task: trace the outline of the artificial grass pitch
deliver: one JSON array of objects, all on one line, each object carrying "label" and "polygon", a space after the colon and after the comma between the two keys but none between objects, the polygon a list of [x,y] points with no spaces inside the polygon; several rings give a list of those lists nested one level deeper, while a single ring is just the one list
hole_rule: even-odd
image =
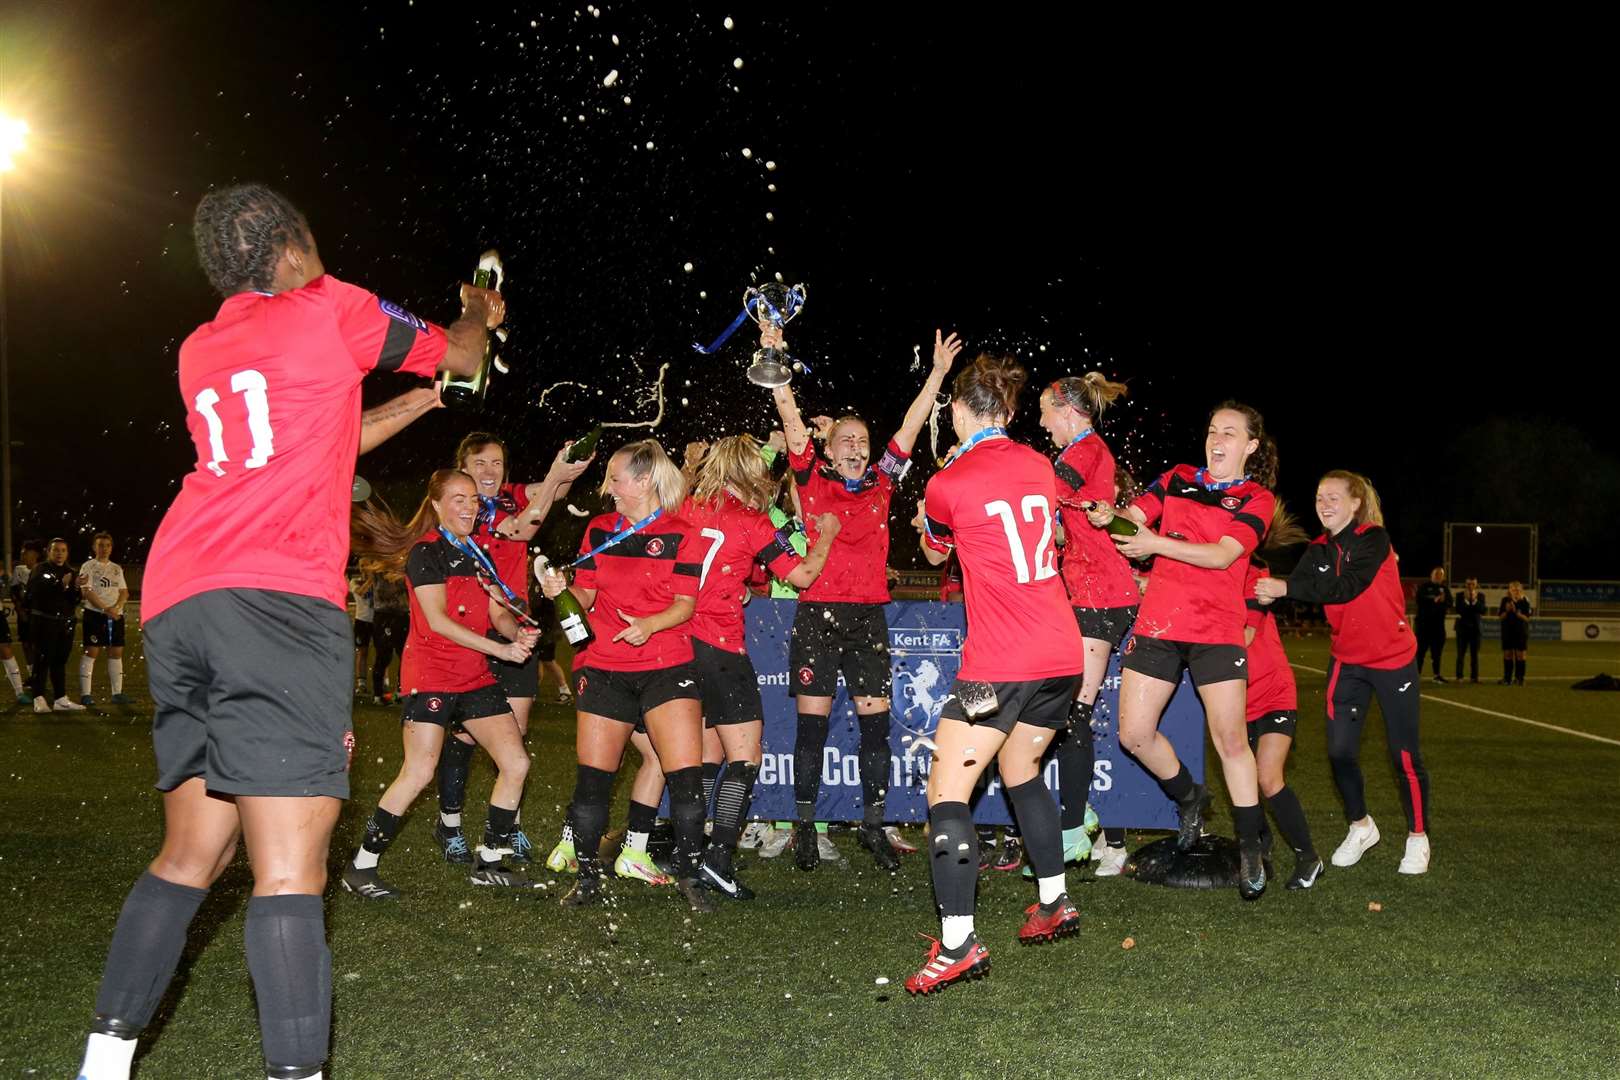
[{"label": "artificial grass pitch", "polygon": [[[419,802],[384,864],[384,876],[408,892],[400,903],[365,902],[327,890],[335,990],[332,1077],[1072,1077],[1591,1077],[1620,1075],[1620,869],[1614,814],[1620,747],[1425,700],[1423,746],[1433,780],[1433,869],[1417,879],[1396,875],[1405,829],[1378,722],[1370,722],[1363,750],[1369,806],[1385,837],[1356,868],[1328,871],[1308,893],[1282,890],[1291,857],[1280,852],[1273,887],[1254,905],[1229,892],[1181,892],[1070,870],[1071,893],[1085,920],[1077,938],[1020,948],[1014,936],[1034,887],[1013,874],[982,875],[977,927],[993,958],[990,977],[914,1001],[902,989],[937,929],[924,856],[906,856],[898,874],[881,874],[848,833],[834,836],[846,859],[808,874],[745,851],[740,871],[761,897],[697,917],[669,890],[614,880],[611,908],[565,913],[556,903],[568,882],[534,866],[551,888],[523,899],[473,887],[437,856],[432,795]],[[0,1000],[0,1076],[68,1076],[77,1064],[110,932],[125,892],[155,852],[160,833],[139,642],[131,642],[131,707],[39,717],[24,708],[0,714],[4,982]],[[240,939],[250,876],[239,858],[206,901],[176,983],[136,1062],[141,1077],[261,1077],[256,1017]],[[1620,700],[1566,689],[1576,679],[1620,667],[1613,647],[1534,643],[1530,668],[1529,687],[1424,684],[1424,694],[1620,741]],[[554,841],[573,778],[571,712],[538,706],[524,825],[543,854]],[[353,850],[373,803],[401,760],[396,711],[359,705],[353,790],[333,847],[333,868]],[[1325,858],[1345,828],[1324,757],[1320,675],[1301,670],[1301,730],[1291,774]],[[1287,641],[1292,660],[1325,668],[1324,641]],[[492,771],[481,756],[469,792],[486,798]],[[1230,812],[1219,799],[1212,828],[1230,833]],[[469,835],[482,825],[483,805],[468,805]],[[628,771],[619,784],[614,823],[621,825]],[[1490,645],[1483,665],[1488,681],[1500,669]]]}]

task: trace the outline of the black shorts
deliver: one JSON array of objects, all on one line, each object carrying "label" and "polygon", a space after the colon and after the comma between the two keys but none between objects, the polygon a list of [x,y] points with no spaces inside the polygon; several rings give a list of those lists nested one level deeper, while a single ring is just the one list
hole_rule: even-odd
[{"label": "black shorts", "polygon": [[373,635],[373,622],[369,620],[363,620],[356,619],[353,623],[353,639],[355,648],[362,650],[370,646]]},{"label": "black shorts", "polygon": [[106,613],[85,608],[83,619],[83,644],[86,648],[93,647],[123,647],[125,643],[125,620],[123,616],[110,617]]},{"label": "black shorts", "polygon": [[1257,748],[1260,737],[1269,734],[1281,734],[1293,738],[1295,734],[1297,719],[1297,710],[1273,710],[1247,723],[1249,744],[1252,750]]},{"label": "black shorts", "polygon": [[[532,652],[522,664],[515,664],[492,656],[488,658],[489,668],[502,692],[507,698],[533,698],[537,696],[539,683],[539,657]],[[508,639],[492,628],[485,636],[490,640],[505,643]]]},{"label": "black shorts", "polygon": [[585,666],[575,672],[576,707],[579,712],[590,713],[639,727],[646,713],[670,701],[681,699],[701,700],[698,675],[693,663],[683,663],[671,667],[638,672],[612,671]]},{"label": "black shorts", "polygon": [[1073,608],[1074,613],[1083,637],[1105,641],[1113,648],[1117,648],[1134,623],[1139,608],[1135,605],[1115,608]]},{"label": "black shorts", "polygon": [[154,701],[153,740],[158,769],[157,789],[168,792],[193,777],[203,776],[211,793],[254,796],[349,796],[348,767],[354,744],[351,721],[353,654],[348,616],[339,606],[313,597],[265,590],[219,589],[192,596],[157,615],[142,628],[150,691]]},{"label": "black shorts", "polygon": [[[9,618],[6,614],[0,612],[0,644],[9,645],[12,643],[12,637]],[[23,625],[23,621],[19,619],[19,633]]]},{"label": "black shorts", "polygon": [[401,723],[414,722],[431,723],[452,730],[461,729],[465,721],[507,714],[511,712],[506,696],[496,684],[467,691],[457,692],[418,691],[405,697],[401,718]]},{"label": "black shorts", "polygon": [[1081,675],[1053,677],[1041,680],[992,682],[999,707],[993,712],[971,719],[967,717],[958,692],[963,680],[956,680],[941,709],[940,718],[958,720],[1009,734],[1017,723],[1057,730],[1067,729],[1069,722],[1070,708],[1081,681]]},{"label": "black shorts", "polygon": [[1134,635],[1124,650],[1123,669],[1137,672],[1168,683],[1179,683],[1183,668],[1189,671],[1194,685],[1198,687],[1233,680],[1247,681],[1247,651],[1241,646],[1191,643]]},{"label": "black shorts", "polygon": [[823,603],[800,601],[793,626],[790,645],[790,695],[831,697],[836,693],[840,668],[850,696],[890,697],[891,669],[888,628],[883,604]]},{"label": "black shorts", "polygon": [[699,675],[705,727],[713,727],[739,724],[763,720],[763,706],[758,687],[757,674],[747,654],[730,652],[695,639],[692,643],[694,654],[693,666]]}]

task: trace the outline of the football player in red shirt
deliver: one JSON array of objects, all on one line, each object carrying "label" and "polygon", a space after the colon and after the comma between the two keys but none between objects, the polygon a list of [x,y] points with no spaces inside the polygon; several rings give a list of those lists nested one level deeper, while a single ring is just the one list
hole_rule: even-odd
[{"label": "football player in red shirt", "polygon": [[[573,464],[565,460],[569,444],[565,443],[542,482],[507,483],[507,456],[504,441],[489,432],[473,432],[464,437],[456,451],[456,467],[471,477],[477,485],[479,512],[472,538],[491,559],[503,582],[515,593],[510,602],[526,610],[529,593],[530,564],[528,541],[535,535],[556,500],[565,496],[574,480],[585,471],[595,456]],[[473,862],[460,822],[473,746],[463,733],[447,741],[438,763],[439,818],[434,831],[446,860],[456,864]],[[538,658],[532,650],[519,665],[491,655],[487,662],[511,708],[521,735],[526,736],[530,712],[539,686]],[[512,837],[512,853],[515,861],[529,862],[533,846],[521,828],[521,807],[518,826]],[[490,633],[502,641],[502,631],[492,626]]]},{"label": "football player in red shirt", "polygon": [[1331,629],[1331,656],[1326,693],[1328,757],[1351,827],[1330,858],[1335,867],[1353,866],[1381,837],[1367,810],[1358,750],[1370,700],[1376,694],[1383,714],[1388,749],[1407,819],[1408,835],[1399,873],[1420,875],[1428,870],[1431,850],[1427,835],[1429,779],[1419,745],[1420,695],[1415,638],[1405,616],[1405,597],[1377,493],[1364,476],[1336,469],[1324,475],[1317,488],[1316,511],[1326,531],[1309,545],[1289,579],[1264,578],[1255,585],[1262,603],[1285,597],[1322,604]]},{"label": "football player in red shirt", "polygon": [[[1200,836],[1209,801],[1206,787],[1195,782],[1157,725],[1185,670],[1189,670],[1205,710],[1208,727],[1231,795],[1240,850],[1239,893],[1247,901],[1263,895],[1266,881],[1260,835],[1262,821],[1254,757],[1248,745],[1245,715],[1244,583],[1250,553],[1261,543],[1274,514],[1277,458],[1275,443],[1266,435],[1259,412],[1231,401],[1212,411],[1206,431],[1206,467],[1178,465],[1163,475],[1120,514],[1142,527],[1135,535],[1114,541],[1129,559],[1158,556],[1125,656],[1121,690],[1120,743],[1154,774],[1179,811],[1178,847],[1189,850]],[[1094,526],[1103,527],[1117,514],[1112,504],[1095,502],[1087,517]],[[1146,527],[1158,521],[1159,533]]]},{"label": "football player in red shirt", "polygon": [[[825,459],[817,454],[789,386],[774,389],[810,542],[817,540],[815,520],[827,512],[838,516],[843,524],[820,578],[800,595],[790,643],[790,691],[797,699],[798,723],[794,758],[796,803],[795,860],[801,871],[820,865],[814,812],[832,703],[841,669],[859,721],[863,822],[857,836],[883,870],[897,869],[900,859],[884,832],[884,809],[891,757],[889,745],[891,666],[884,606],[890,599],[887,577],[889,504],[895,484],[904,473],[912,449],[961,344],[954,334],[945,339],[936,331],[932,370],[876,466],[870,465],[870,434],[859,417],[817,418],[819,432],[826,436]],[[768,327],[760,339],[766,346],[784,347],[780,331]]]},{"label": "football player in red shirt", "polygon": [[201,199],[193,222],[199,261],[224,301],[214,319],[191,334],[180,348],[179,383],[197,459],[154,539],[144,579],[144,647],[156,711],[152,729],[166,820],[162,850],[127,897],[113,936],[81,1075],[92,1080],[127,1076],[136,1041],[171,981],[197,907],[244,839],[255,880],[244,940],[259,1007],[264,1057],[273,1074],[290,1079],[319,1076],[329,1047],[330,967],[321,901],[331,832],[348,791],[352,646],[345,605],[349,507],[356,454],[397,429],[437,397],[417,394],[408,407],[386,409],[375,432],[361,417],[361,379],[372,370],[475,372],[490,330],[505,319],[499,294],[463,286],[464,315],[446,331],[325,272],[308,224],[288,199],[265,187],[250,184],[216,190]]},{"label": "football player in red shirt", "polygon": [[1094,425],[1108,407],[1126,393],[1127,387],[1093,371],[1080,378],[1066,377],[1054,381],[1040,396],[1040,422],[1060,451],[1054,470],[1057,477],[1060,502],[1074,528],[1066,528],[1061,564],[1062,577],[1085,644],[1085,671],[1067,734],[1060,737],[1055,754],[1059,767],[1065,862],[1085,861],[1091,851],[1086,826],[1086,805],[1096,764],[1091,715],[1107,669],[1110,653],[1119,646],[1134,620],[1141,596],[1126,561],[1105,533],[1081,524],[1085,503],[1115,499],[1116,464],[1113,455]]},{"label": "football player in red shirt", "polygon": [[412,617],[400,668],[404,760],[399,774],[380,799],[366,829],[364,842],[342,874],[344,889],[368,899],[397,899],[399,891],[379,878],[376,867],[401,827],[403,816],[434,775],[447,732],[464,730],[488,750],[498,770],[476,868],[470,878],[472,884],[533,889],[535,883],[502,864],[502,855],[510,850],[529,760],[511,709],[487,661],[491,656],[521,665],[538,635],[532,628],[520,629],[512,613],[487,592],[483,580],[504,579],[481,554],[472,537],[480,508],[475,482],[460,470],[440,469],[431,476],[428,493],[411,521],[402,525],[370,508],[356,514],[357,550],[362,550],[363,587],[378,573],[405,571]]},{"label": "football player in red shirt", "polygon": [[924,555],[937,566],[954,550],[962,565],[968,628],[960,668],[937,727],[927,789],[932,876],[942,930],[921,970],[906,981],[907,991],[924,994],[988,970],[988,953],[973,929],[978,845],[968,803],[979,777],[994,758],[1022,833],[1040,891],[1018,936],[1029,944],[1076,932],[1080,917],[1066,895],[1060,819],[1051,793],[1041,777],[1041,763],[1055,735],[1069,725],[1070,708],[1084,665],[1082,639],[1055,563],[1054,537],[1059,494],[1052,467],[1043,454],[1007,438],[1005,429],[1028,373],[1012,359],[981,355],[955,378],[950,409],[961,447],[929,481],[917,520]]},{"label": "football player in red shirt", "polygon": [[553,567],[541,579],[542,593],[553,600],[567,587],[587,612],[593,634],[576,673],[578,779],[569,811],[578,865],[578,881],[562,902],[569,907],[603,902],[598,851],[608,817],[613,780],[634,727],[643,720],[665,774],[670,795],[676,886],[695,911],[712,911],[712,903],[695,879],[703,845],[701,693],[694,664],[689,622],[695,610],[701,570],[697,531],[679,516],[686,495],[682,474],[655,440],[627,443],[610,457],[600,493],[611,496],[616,511],[591,518],[581,543],[581,554],[573,585]]},{"label": "football player in red shirt", "polygon": [[701,543],[692,558],[702,557],[697,608],[690,624],[695,662],[701,684],[705,728],[717,734],[727,763],[716,781],[717,796],[713,832],[697,880],[708,889],[731,899],[751,899],[753,892],[736,880],[731,861],[746,817],[761,760],[763,709],[756,673],[747,654],[743,599],[752,565],[763,564],[774,576],[801,590],[810,587],[821,572],[842,525],[836,514],[823,513],[817,521],[818,540],[802,561],[792,547],[789,536],[774,526],[768,513],[777,486],[760,453],[760,444],[748,434],[720,439],[704,458],[692,493],[681,513]]}]

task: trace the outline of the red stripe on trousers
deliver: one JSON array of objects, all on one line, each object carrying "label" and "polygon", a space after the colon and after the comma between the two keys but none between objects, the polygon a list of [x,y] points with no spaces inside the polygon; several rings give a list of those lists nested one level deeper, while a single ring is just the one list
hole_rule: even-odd
[{"label": "red stripe on trousers", "polygon": [[1414,827],[1413,831],[1420,834],[1425,832],[1421,788],[1413,767],[1410,753],[1402,749],[1400,756],[1402,767],[1409,786],[1414,818]]},{"label": "red stripe on trousers", "polygon": [[1339,674],[1342,667],[1342,662],[1334,661],[1332,665],[1332,669],[1326,691],[1326,714],[1329,720],[1336,720],[1334,708],[1334,695]]}]

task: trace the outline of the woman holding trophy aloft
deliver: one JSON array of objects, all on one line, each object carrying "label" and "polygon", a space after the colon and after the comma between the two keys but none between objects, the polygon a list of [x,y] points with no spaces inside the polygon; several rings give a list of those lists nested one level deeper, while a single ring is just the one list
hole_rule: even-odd
[{"label": "woman holding trophy aloft", "polygon": [[[889,506],[894,487],[908,466],[910,454],[961,345],[954,334],[946,338],[936,332],[932,371],[876,465],[871,464],[871,439],[866,423],[857,416],[816,419],[817,433],[825,439],[825,457],[817,453],[790,388],[783,384],[773,389],[811,542],[820,537],[816,519],[829,512],[839,518],[842,526],[819,578],[801,593],[790,646],[790,692],[797,697],[798,723],[794,767],[796,805],[795,860],[801,870],[813,870],[820,864],[814,816],[830,714],[841,668],[859,719],[863,822],[857,837],[884,870],[898,867],[899,858],[883,830],[883,811],[890,765],[890,662],[884,605],[890,600],[886,572],[889,543]],[[782,350],[785,344],[780,327],[766,326],[760,338],[765,350]]]}]

